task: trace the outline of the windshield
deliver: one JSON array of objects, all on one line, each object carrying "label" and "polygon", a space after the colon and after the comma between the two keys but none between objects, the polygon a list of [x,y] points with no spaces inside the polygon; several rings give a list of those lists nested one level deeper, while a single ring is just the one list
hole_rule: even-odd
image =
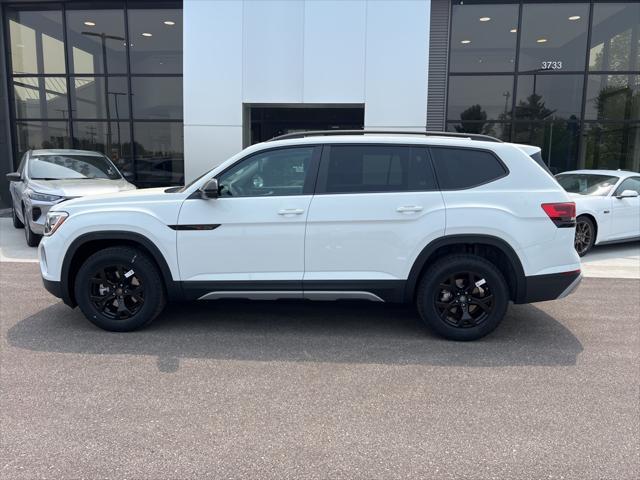
[{"label": "windshield", "polygon": [[619,179],[619,177],[613,176],[590,174],[561,174],[556,176],[556,179],[565,190],[570,193],[575,193],[583,195],[596,196],[605,196],[609,194]]},{"label": "windshield", "polygon": [[114,165],[106,157],[86,155],[68,155],[44,155],[32,156],[29,161],[29,175],[31,179],[50,180],[73,179],[108,179],[113,180],[122,178],[120,174]]}]

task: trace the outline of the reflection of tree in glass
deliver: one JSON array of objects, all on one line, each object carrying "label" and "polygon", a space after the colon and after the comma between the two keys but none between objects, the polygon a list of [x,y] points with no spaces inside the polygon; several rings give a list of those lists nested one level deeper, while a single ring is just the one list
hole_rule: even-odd
[{"label": "reflection of tree in glass", "polygon": [[494,130],[491,124],[487,124],[487,113],[482,108],[480,104],[475,104],[460,113],[460,125],[455,126],[456,131],[462,133],[493,135],[495,134]]},{"label": "reflection of tree in glass", "polygon": [[521,100],[515,108],[515,114],[516,120],[528,120],[533,121],[540,120],[544,120],[551,116],[555,111],[547,108],[542,96],[535,93],[533,93],[524,101]]},{"label": "reflection of tree in glass", "polygon": [[591,48],[591,55],[590,66],[592,70],[632,70],[636,68],[638,59],[635,59],[636,65],[632,65],[630,69],[630,59],[633,63],[634,59],[630,58],[631,54],[631,29],[630,29],[611,38],[605,43],[601,43]]},{"label": "reflection of tree in glass", "polygon": [[632,120],[637,118],[637,113],[640,109],[640,93],[634,93],[632,88],[626,83],[626,78],[618,80],[616,77],[611,77],[611,83],[601,89],[597,97],[592,101],[595,103],[598,119],[621,120]]}]

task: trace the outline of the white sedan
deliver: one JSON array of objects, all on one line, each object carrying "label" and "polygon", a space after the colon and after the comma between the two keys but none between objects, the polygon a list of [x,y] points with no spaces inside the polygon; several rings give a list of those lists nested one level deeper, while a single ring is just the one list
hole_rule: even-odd
[{"label": "white sedan", "polygon": [[579,255],[583,256],[595,245],[606,243],[629,241],[640,239],[640,173],[617,170],[576,170],[555,175],[560,184],[570,195],[576,204],[576,214],[577,218],[575,242],[575,247]]}]

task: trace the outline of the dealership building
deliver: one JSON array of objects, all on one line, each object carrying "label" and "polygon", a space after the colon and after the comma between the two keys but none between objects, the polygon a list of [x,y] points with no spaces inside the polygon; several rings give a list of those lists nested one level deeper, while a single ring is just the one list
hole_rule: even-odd
[{"label": "dealership building", "polygon": [[[0,84],[0,174],[15,170],[24,151],[35,148],[80,148],[106,152],[140,187],[184,183],[245,147],[283,133],[312,129],[440,130],[487,134],[504,140],[541,146],[543,159],[554,173],[577,168],[640,169],[640,2],[580,1],[576,2],[432,0],[324,0],[39,1],[0,1],[2,24],[0,58],[3,74]],[[8,204],[7,181],[0,182],[1,204]]]}]

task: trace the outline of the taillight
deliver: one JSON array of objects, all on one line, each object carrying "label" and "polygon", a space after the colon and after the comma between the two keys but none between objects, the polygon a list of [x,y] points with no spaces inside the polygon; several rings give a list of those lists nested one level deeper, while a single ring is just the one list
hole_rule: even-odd
[{"label": "taillight", "polygon": [[574,202],[564,202],[562,203],[547,203],[541,204],[542,208],[555,225],[560,228],[566,228],[575,227],[576,223],[576,206]]}]

